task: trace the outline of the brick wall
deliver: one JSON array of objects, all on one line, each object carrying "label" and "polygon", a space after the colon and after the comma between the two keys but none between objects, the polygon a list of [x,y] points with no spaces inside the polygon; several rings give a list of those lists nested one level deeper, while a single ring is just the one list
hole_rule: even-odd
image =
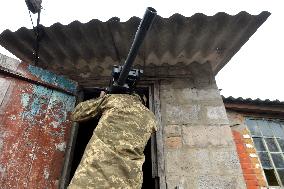
[{"label": "brick wall", "polygon": [[248,189],[257,189],[261,187],[265,187],[265,182],[261,168],[259,160],[257,156],[255,148],[254,149],[252,140],[248,134],[248,133],[247,129],[244,130],[240,132],[238,131],[232,131],[234,138],[235,144],[236,142],[237,151],[240,161],[245,181]]},{"label": "brick wall", "polygon": [[246,185],[248,189],[256,189],[267,186],[266,185],[266,181],[262,170],[261,165],[254,146],[253,141],[250,135],[250,133],[247,127],[244,123],[244,118],[241,114],[233,112],[227,112],[230,122],[233,126],[231,127],[239,159],[241,164],[242,170]]}]

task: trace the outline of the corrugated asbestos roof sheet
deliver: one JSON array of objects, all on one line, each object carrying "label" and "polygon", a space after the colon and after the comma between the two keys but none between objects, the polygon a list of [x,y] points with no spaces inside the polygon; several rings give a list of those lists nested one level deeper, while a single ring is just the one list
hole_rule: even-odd
[{"label": "corrugated asbestos roof sheet", "polygon": [[[210,63],[215,74],[222,69],[222,68],[265,21],[269,17],[270,13],[265,11],[257,15],[251,15],[245,12],[241,12],[236,15],[229,15],[223,12],[210,16],[198,13],[190,17],[185,17],[179,14],[175,14],[168,18],[164,18],[157,16],[147,37],[135,61],[136,65],[151,67],[168,67],[178,65],[188,65],[194,62],[202,64],[206,63]],[[113,65],[122,63],[127,55],[141,18],[133,17],[125,22],[120,22],[118,18],[113,18],[105,22],[94,19],[86,23],[82,23],[75,21],[67,25],[56,23],[49,27],[43,27],[43,36],[40,45],[40,55],[39,66],[49,69],[57,73],[66,75],[84,85],[83,79],[90,80],[110,75],[110,71]],[[35,37],[33,31],[26,28],[21,28],[14,32],[6,29],[0,36],[0,44],[19,58],[24,61],[29,62],[33,62],[33,47]]]},{"label": "corrugated asbestos roof sheet", "polygon": [[282,105],[283,107],[284,103],[283,101],[276,100],[272,101],[268,99],[262,100],[258,98],[256,99],[247,98],[245,99],[241,97],[235,98],[231,96],[227,97],[222,96],[224,104],[225,103],[237,103],[246,104],[263,105]]}]

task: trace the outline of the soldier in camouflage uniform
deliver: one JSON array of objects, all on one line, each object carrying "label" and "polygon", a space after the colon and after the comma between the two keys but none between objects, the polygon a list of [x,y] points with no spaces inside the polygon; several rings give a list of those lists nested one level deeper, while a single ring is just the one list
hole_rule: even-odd
[{"label": "soldier in camouflage uniform", "polygon": [[100,120],[87,146],[81,161],[69,186],[68,189],[101,189],[105,188],[110,189],[137,189],[141,188],[143,179],[142,166],[145,159],[143,152],[147,142],[152,134],[157,128],[155,118],[152,112],[143,105],[138,95],[118,94],[109,94],[95,99],[86,101],[78,104],[74,111],[72,116],[74,121],[79,122],[94,118],[96,115],[101,114]]}]

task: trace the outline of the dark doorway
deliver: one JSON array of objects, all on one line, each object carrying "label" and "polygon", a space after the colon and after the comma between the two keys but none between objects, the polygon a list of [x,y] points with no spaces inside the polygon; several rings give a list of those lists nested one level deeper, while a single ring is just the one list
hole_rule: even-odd
[{"label": "dark doorway", "polygon": [[[98,123],[99,119],[100,118],[95,118],[84,122],[80,123],[78,127],[77,139],[76,140],[73,158],[70,174],[70,182],[73,177],[76,170],[80,162],[83,155],[85,149],[88,143],[92,136],[94,130]],[[85,91],[84,94],[84,101],[99,97],[100,94],[99,91],[95,91],[91,92],[89,91]]]},{"label": "dark doorway", "polygon": [[[98,123],[99,119],[100,118],[96,118],[79,124],[77,137],[75,146],[73,159],[70,174],[70,182],[80,162],[87,144],[92,136],[94,130]],[[155,189],[155,180],[152,176],[152,167],[151,140],[149,140],[146,146],[144,151],[145,157],[145,161],[142,168],[143,170],[143,182],[142,189]],[[100,92],[97,90],[85,90],[84,93],[84,101],[87,100],[98,97]],[[141,96],[145,95],[146,99],[147,97],[146,105],[149,109],[149,91],[148,87],[142,87],[144,88],[139,88],[138,93]]]}]

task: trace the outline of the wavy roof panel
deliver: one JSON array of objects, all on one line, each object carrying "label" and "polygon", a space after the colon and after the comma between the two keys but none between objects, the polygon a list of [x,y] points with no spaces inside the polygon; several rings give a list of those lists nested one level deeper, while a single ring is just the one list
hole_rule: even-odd
[{"label": "wavy roof panel", "polygon": [[[245,12],[241,12],[235,15],[231,15],[221,12],[212,16],[208,16],[198,13],[190,17],[185,17],[179,14],[175,14],[168,18],[164,18],[157,16],[143,44],[134,63],[144,67],[172,67],[178,65],[182,65],[186,66],[194,62],[202,64],[207,63],[211,64],[214,74],[217,74],[242,46],[265,21],[270,16],[269,12],[264,11],[258,15],[251,15]],[[141,18],[133,17],[125,22],[121,22],[116,17],[104,22],[95,19],[85,23],[75,21],[67,25],[56,23],[49,27],[42,27],[42,38],[40,43],[39,62],[38,66],[66,75],[80,83],[81,79],[95,79],[109,75],[112,65],[117,64],[121,64],[125,60]],[[24,61],[29,62],[33,62],[33,50],[35,38],[34,31],[26,28],[21,28],[14,32],[6,30],[0,34],[0,44],[19,58]]]},{"label": "wavy roof panel", "polygon": [[278,99],[274,100],[266,99],[264,100],[257,98],[258,99],[244,98],[241,97],[235,98],[231,96],[227,97],[222,96],[224,104],[225,103],[234,103],[239,104],[237,103],[245,104],[262,105],[277,105],[282,106],[284,105],[284,101],[279,101]]}]

